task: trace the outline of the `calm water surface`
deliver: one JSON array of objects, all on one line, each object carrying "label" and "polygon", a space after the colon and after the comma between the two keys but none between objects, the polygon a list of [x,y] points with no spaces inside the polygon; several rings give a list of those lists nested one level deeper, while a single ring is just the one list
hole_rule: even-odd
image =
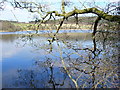
[{"label": "calm water surface", "polygon": [[[91,35],[91,31],[90,30],[86,31],[81,30],[77,31],[72,31],[67,34],[65,34],[69,31],[60,31],[61,35],[57,37],[60,39],[52,43],[52,52],[50,52],[51,45],[49,43],[48,39],[51,39],[50,35],[44,35],[40,33],[51,33],[46,30],[46,31],[39,33],[39,35],[26,36],[24,36],[29,34],[27,33],[34,33],[34,31],[30,32],[26,32],[25,30],[22,34],[22,32],[10,32],[2,33],[2,38],[0,39],[0,43],[2,43],[2,60],[0,61],[2,64],[2,87],[5,88],[45,88],[49,87],[53,88],[66,87],[74,88],[75,86],[74,84],[64,69],[63,62],[62,64],[61,59],[64,59],[65,64],[67,68],[71,74],[74,79],[78,79],[76,78],[79,77],[78,82],[77,80],[79,86],[82,87],[92,87],[94,82],[95,85],[96,83],[105,78],[101,76],[103,76],[106,72],[106,76],[107,78],[107,74],[111,74],[108,78],[106,81],[101,81],[102,84],[98,84],[98,87],[110,87],[115,86],[107,80],[110,79],[111,82],[117,83],[119,82],[111,79],[117,78],[117,71],[113,74],[112,75],[111,73],[114,67],[114,65],[118,65],[117,64],[117,59],[115,56],[114,58],[116,62],[112,62],[113,58],[110,59],[107,58],[112,57],[113,53],[116,49],[114,48],[110,50],[107,48],[111,46],[105,46],[108,51],[107,57],[102,54],[106,54],[105,50],[99,54],[96,58],[95,60],[99,60],[101,62],[95,61],[94,64],[99,65],[99,68],[96,68],[96,71],[94,71],[95,79],[93,76],[93,72],[89,73],[93,68],[92,64],[87,65],[87,63],[80,63],[85,61],[91,63],[89,59],[94,57],[92,53],[88,50],[76,50],[72,48],[80,48],[78,49],[84,48],[88,48],[92,49],[94,45]],[[99,50],[103,49],[103,45],[101,40],[97,48],[101,49]],[[106,68],[110,65],[112,67],[108,68]],[[104,65],[105,70],[102,68]],[[106,63],[106,60],[108,60],[108,63]],[[117,50],[116,53],[118,53]],[[61,54],[62,51],[62,56]],[[104,60],[102,59],[105,58]],[[105,71],[108,70],[110,71]]]}]

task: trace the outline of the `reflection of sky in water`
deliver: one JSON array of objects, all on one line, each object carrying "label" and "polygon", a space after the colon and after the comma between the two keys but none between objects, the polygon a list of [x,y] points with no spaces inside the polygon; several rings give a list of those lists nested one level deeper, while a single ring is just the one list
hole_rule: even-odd
[{"label": "reflection of sky in water", "polygon": [[[38,47],[40,52],[38,54],[36,51],[36,54],[34,49],[36,48],[30,46],[30,43],[26,43],[28,44],[23,47],[21,46],[20,47],[16,45],[18,41],[20,44],[21,45],[24,43],[26,42],[22,42],[15,40],[12,42],[2,42],[3,48],[2,46],[3,50],[2,49],[3,66],[4,68],[3,69],[7,68],[9,69],[13,67],[14,69],[15,65],[17,68],[20,64],[22,68],[25,64],[25,68],[27,65],[28,64],[29,64],[32,59],[37,56],[43,58],[43,56],[46,56],[47,54],[46,52],[39,47]],[[38,39],[40,38],[35,39],[35,43],[36,42],[40,43],[40,46],[45,46],[43,45],[49,41],[46,41],[46,38],[41,37],[43,38]],[[57,48],[57,44],[55,43],[53,43],[53,46],[56,51]],[[88,45],[92,42],[91,41],[88,41],[84,42],[84,44]],[[56,53],[57,56],[57,52],[53,52]]]},{"label": "reflection of sky in water", "polygon": [[[2,39],[0,39],[0,43],[2,43],[2,46],[0,46],[2,49],[2,59],[0,62],[1,63],[2,61],[2,70],[3,78],[2,76],[3,82],[3,86],[6,87],[17,87],[17,86],[11,84],[15,83],[15,81],[20,84],[20,82],[24,82],[22,84],[26,81],[23,79],[28,79],[27,80],[26,82],[30,82],[29,79],[33,79],[30,76],[31,73],[35,73],[31,75],[37,75],[33,77],[36,81],[38,80],[40,81],[34,84],[38,84],[39,82],[38,88],[40,84],[41,86],[39,87],[45,87],[46,84],[49,80],[51,76],[52,75],[50,75],[52,71],[50,71],[51,69],[49,65],[53,65],[54,63],[53,69],[54,75],[56,82],[60,82],[61,83],[64,78],[65,74],[66,75],[65,71],[60,68],[63,68],[63,64],[61,63],[60,56],[60,52],[58,49],[58,45],[56,44],[59,43],[61,51],[63,52],[62,57],[65,58],[65,62],[67,67],[69,68],[69,65],[71,68],[71,62],[70,60],[74,61],[73,62],[79,58],[79,61],[84,60],[87,55],[85,51],[83,50],[81,51],[80,49],[79,53],[81,55],[85,57],[82,57],[76,54],[74,54],[75,51],[70,47],[71,45],[74,47],[79,49],[86,48],[88,47],[92,49],[93,48],[93,44],[91,36],[91,34],[83,33],[85,34],[77,33],[79,34],[75,34],[70,37],[66,38],[66,34],[65,33],[64,37],[57,37],[59,38],[58,42],[56,42],[56,41],[52,43],[53,50],[52,53],[48,53],[48,48],[50,48],[49,42],[46,40],[50,39],[50,37],[42,35],[43,36],[34,36],[29,42],[29,39],[25,40],[27,38],[17,38],[21,35],[15,34],[4,34]],[[84,81],[78,83],[82,83],[86,81],[89,76],[88,74],[82,73],[81,79]],[[71,83],[70,79],[67,78],[67,82],[70,82],[63,85],[70,87],[69,84]],[[85,64],[83,64],[79,66],[82,69],[88,66]],[[18,85],[18,88],[20,86],[22,88],[26,87],[30,87],[26,85]],[[65,45],[62,41],[62,40],[66,41],[68,46]],[[71,60],[70,58],[69,60],[67,55],[70,55]],[[104,58],[101,53],[100,58]],[[18,74],[17,70],[22,70]],[[21,75],[21,78],[18,78],[18,75]],[[99,48],[101,47],[99,44]],[[111,52],[112,54],[112,50],[111,48]],[[92,69],[87,68],[90,70]],[[49,60],[48,61],[48,62],[45,61]],[[53,63],[51,64],[48,63]],[[77,37],[77,41],[76,39]]]},{"label": "reflection of sky in water", "polygon": [[[2,70],[3,78],[4,82],[2,83],[7,84],[8,79],[9,80],[13,80],[11,79],[18,74],[15,72],[19,69],[28,69],[33,68],[33,63],[34,65],[35,60],[43,61],[48,57],[53,59],[56,65],[54,66],[58,67],[55,69],[58,70],[57,68],[60,67],[61,67],[61,63],[57,62],[60,60],[56,61],[58,57],[53,57],[52,54],[47,53],[45,48],[48,48],[49,47],[47,39],[47,37],[39,37],[35,38],[34,36],[33,41],[32,43],[29,41],[20,41],[19,39],[15,38],[10,38],[9,36],[9,39],[5,39],[3,38],[0,42],[1,44],[2,42],[2,68],[3,72]],[[85,48],[87,46],[85,45],[91,46],[92,44],[92,40],[88,38],[88,39],[85,40],[79,39],[77,42],[81,44],[82,47],[83,45],[83,43]],[[54,42],[53,45],[53,55],[58,56],[59,56],[59,51],[57,49],[58,47],[56,42]],[[72,52],[72,50],[67,50],[69,49],[62,48],[63,52],[64,51],[68,53]],[[69,41],[73,43],[74,43],[77,41],[73,39],[69,39],[65,41]],[[75,58],[75,57],[79,57],[77,55],[73,54],[74,55],[70,55]],[[61,42],[60,40],[59,42],[61,46],[61,47],[64,46]],[[9,81],[9,83],[12,83],[12,81]],[[33,42],[35,44],[32,44]],[[37,44],[38,46],[35,45]],[[12,39],[14,40],[11,40]],[[22,46],[23,45],[25,46]]]},{"label": "reflection of sky in water", "polygon": [[6,70],[14,68],[12,69],[20,67],[18,68],[21,68],[26,67],[32,64],[31,61],[35,58],[33,57],[39,56],[43,54],[44,54],[44,52],[40,53],[36,54],[38,53],[33,54],[35,53],[31,50],[35,50],[33,48],[27,45],[23,47],[21,46],[22,47],[16,46],[16,43],[19,41],[15,40],[14,42],[5,43],[5,42],[2,43],[3,47],[2,45],[3,50],[2,51],[2,56],[3,70],[4,73],[4,69],[6,73]]},{"label": "reflection of sky in water", "polygon": [[[59,33],[92,33],[92,30],[60,30]],[[36,31],[18,31],[16,32],[0,32],[0,34],[23,34],[32,33],[36,33]],[[55,33],[57,31],[55,30],[40,30],[39,29],[38,34],[43,33]]]},{"label": "reflection of sky in water", "polygon": [[[2,55],[3,65],[6,61],[6,64],[10,64],[5,66],[9,67],[7,66],[11,67],[10,66],[14,67],[12,66],[17,66],[17,65],[19,66],[22,62],[22,65],[26,62],[31,60],[35,57],[37,56],[40,57],[46,56],[48,54],[40,47],[44,47],[45,49],[44,44],[47,43],[48,43],[47,38],[39,37],[41,38],[35,38],[34,41],[35,44],[39,44],[37,48],[37,50],[38,48],[40,52],[37,53],[36,48],[33,44],[32,46],[30,42],[28,42],[23,48],[22,45],[26,42],[18,41],[17,39],[13,41],[9,42],[9,41],[6,42],[2,41],[2,49],[3,47],[2,51]],[[83,40],[81,40],[77,41],[81,44],[81,47],[84,43],[84,46],[89,45],[91,45],[89,44],[93,41],[88,40],[83,43]],[[57,49],[58,48],[56,43],[53,43],[53,46],[56,51]],[[72,41],[73,44],[75,41]],[[20,45],[17,45],[18,42]],[[53,52],[56,53],[57,55],[57,52]]]}]

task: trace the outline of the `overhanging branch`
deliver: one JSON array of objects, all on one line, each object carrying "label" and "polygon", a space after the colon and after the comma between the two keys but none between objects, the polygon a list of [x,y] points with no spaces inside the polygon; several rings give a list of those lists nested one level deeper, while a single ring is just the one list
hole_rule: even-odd
[{"label": "overhanging branch", "polygon": [[81,10],[79,10],[76,8],[72,11],[64,14],[60,14],[56,11],[47,12],[50,14],[51,13],[55,13],[55,16],[65,16],[63,17],[67,18],[71,16],[74,16],[76,14],[80,14],[91,13],[95,14],[104,19],[112,22],[120,22],[120,16],[118,15],[110,15],[106,13],[103,11],[99,10],[96,8],[89,8]]}]

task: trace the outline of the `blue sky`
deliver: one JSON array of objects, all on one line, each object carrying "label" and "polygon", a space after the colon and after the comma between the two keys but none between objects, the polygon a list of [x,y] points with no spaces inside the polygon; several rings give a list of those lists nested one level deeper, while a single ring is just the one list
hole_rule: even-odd
[{"label": "blue sky", "polygon": [[[40,15],[36,13],[31,13],[27,11],[29,10],[23,9],[17,9],[16,7],[16,9],[12,7],[10,3],[5,3],[4,6],[5,9],[2,11],[0,11],[0,20],[10,20],[24,22],[28,22],[35,19],[33,18],[36,14],[40,19]],[[119,0],[66,0],[72,2],[71,6],[67,7],[66,6],[66,11],[70,11],[75,8],[74,7],[74,6],[80,9],[81,9],[85,8],[80,4],[84,2],[85,2],[85,6],[88,8],[94,5],[95,4],[97,6],[101,8],[104,8],[105,7],[107,3],[115,1],[114,2],[120,1]],[[49,11],[50,10],[56,10],[60,11],[61,0],[28,0],[29,1],[39,2],[47,6],[47,10]],[[9,0],[7,1],[11,1],[13,0]],[[26,1],[26,0],[22,0],[22,1]],[[93,1],[94,1],[96,2],[94,3]]]}]

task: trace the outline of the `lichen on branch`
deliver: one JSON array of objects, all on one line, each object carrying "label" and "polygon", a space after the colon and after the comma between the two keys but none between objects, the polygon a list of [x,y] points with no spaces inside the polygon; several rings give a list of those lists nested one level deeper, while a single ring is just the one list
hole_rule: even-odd
[{"label": "lichen on branch", "polygon": [[80,10],[76,8],[72,11],[67,13],[63,13],[61,14],[56,11],[47,12],[50,14],[51,13],[55,13],[55,16],[65,16],[63,17],[67,18],[71,16],[74,16],[76,14],[80,14],[91,13],[95,14],[104,19],[112,22],[120,22],[120,15],[110,15],[106,13],[103,11],[99,10],[96,8],[89,8],[81,10]]}]

